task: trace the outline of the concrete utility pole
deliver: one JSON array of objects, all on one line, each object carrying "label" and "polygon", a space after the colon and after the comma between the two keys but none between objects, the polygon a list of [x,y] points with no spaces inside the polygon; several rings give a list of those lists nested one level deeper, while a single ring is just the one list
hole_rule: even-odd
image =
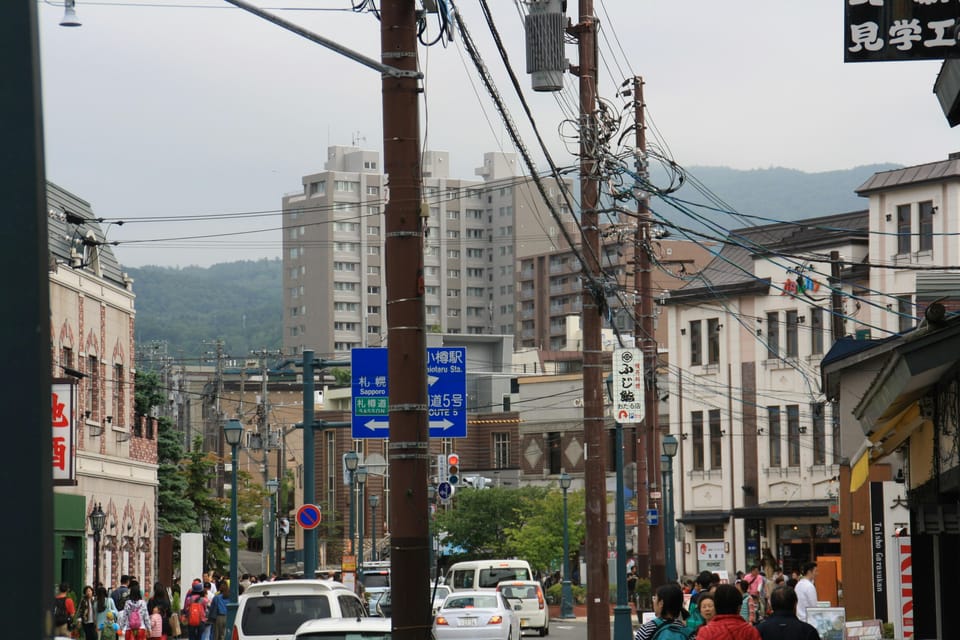
[{"label": "concrete utility pole", "polygon": [[[649,574],[653,588],[665,583],[666,577],[665,563],[664,526],[646,527],[646,516],[648,492],[657,489],[660,476],[660,465],[658,429],[658,400],[656,386],[657,356],[653,308],[652,269],[650,257],[652,216],[649,207],[648,195],[644,193],[638,201],[638,236],[635,248],[636,255],[635,278],[638,282],[639,312],[639,330],[634,334],[644,356],[645,386],[644,428],[637,444],[638,474],[638,521],[643,522],[640,526],[641,536],[645,528],[649,539]],[[634,95],[637,123],[637,146],[643,160],[641,175],[646,176],[646,144],[642,78],[634,77]],[[647,546],[641,541],[639,548]],[[638,568],[642,576],[643,565]]]},{"label": "concrete utility pole", "polygon": [[579,78],[580,104],[580,130],[581,220],[583,255],[586,264],[582,290],[584,427],[586,448],[585,464],[587,592],[587,636],[589,640],[610,640],[609,575],[607,560],[606,458],[601,333],[601,311],[598,298],[605,295],[600,282],[600,248],[597,207],[599,186],[598,175],[598,134],[595,114],[597,98],[596,22],[592,0],[579,0],[579,23],[571,28],[579,43],[579,66],[571,69]]},{"label": "concrete utility pole", "polygon": [[[648,357],[648,342],[646,338],[653,329],[650,311],[650,293],[651,279],[649,255],[646,249],[650,230],[650,217],[648,196],[645,190],[638,199],[638,214],[634,248],[634,282],[637,295],[634,307],[634,332],[636,344],[644,354],[644,376],[650,371]],[[638,531],[636,551],[637,574],[641,577],[650,578],[649,533],[646,517],[648,502],[647,446],[645,437],[651,414],[650,392],[646,389],[644,399],[644,424],[636,430],[635,454],[636,462],[636,491]],[[633,81],[633,92],[635,115],[635,134],[638,158],[638,174],[645,178],[647,174],[646,144],[642,77],[636,76]]]},{"label": "concrete utility pole", "polygon": [[[384,166],[390,191],[385,217],[385,235],[388,337],[389,418],[390,525],[392,574],[397,578],[390,587],[393,606],[392,631],[394,640],[427,640],[431,634],[431,607],[426,588],[430,581],[429,517],[427,495],[429,455],[423,256],[425,218],[421,218],[422,206],[418,103],[420,86],[415,76],[382,76]],[[381,7],[381,63],[406,71],[417,72],[416,0],[383,0]]]}]

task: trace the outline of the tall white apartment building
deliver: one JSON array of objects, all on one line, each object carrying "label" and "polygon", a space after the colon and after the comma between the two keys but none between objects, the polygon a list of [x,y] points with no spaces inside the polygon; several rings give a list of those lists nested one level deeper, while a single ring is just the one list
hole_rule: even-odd
[{"label": "tall white apartment building", "polygon": [[[320,356],[345,357],[353,347],[385,346],[387,334],[384,235],[384,212],[389,193],[378,152],[350,147],[331,146],[324,171],[302,177],[303,190],[283,197],[284,351],[293,355],[311,347]],[[485,153],[483,165],[475,171],[483,180],[468,180],[449,177],[449,153],[429,150],[422,155],[423,199],[429,209],[424,251],[425,306],[427,330],[435,332],[474,334],[515,333],[515,273],[518,258],[563,247],[560,225],[551,215],[532,179],[517,175],[517,159],[513,154]],[[555,180],[544,179],[546,192],[562,219],[573,219]]]}]

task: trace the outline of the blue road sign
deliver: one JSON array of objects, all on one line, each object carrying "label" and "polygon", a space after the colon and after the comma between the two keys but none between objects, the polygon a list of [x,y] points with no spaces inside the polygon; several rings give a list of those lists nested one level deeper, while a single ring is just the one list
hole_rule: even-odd
[{"label": "blue road sign", "polygon": [[439,483],[437,487],[437,494],[441,500],[446,501],[450,499],[453,495],[455,491],[454,486],[450,483],[445,481]]},{"label": "blue road sign", "polygon": [[[427,349],[429,432],[430,437],[466,437],[467,408],[466,403],[466,347],[439,347]],[[387,348],[356,348],[351,351],[352,389],[352,435],[353,439],[370,438],[387,438],[389,434],[389,401],[387,371]]]},{"label": "blue road sign", "polygon": [[646,513],[646,520],[648,526],[654,526],[658,525],[659,519],[659,514],[657,509],[648,509]]}]

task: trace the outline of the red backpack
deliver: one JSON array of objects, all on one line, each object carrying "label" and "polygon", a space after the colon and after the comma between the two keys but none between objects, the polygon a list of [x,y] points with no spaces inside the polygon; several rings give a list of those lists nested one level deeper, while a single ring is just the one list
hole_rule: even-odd
[{"label": "red backpack", "polygon": [[195,627],[201,626],[206,620],[206,608],[203,603],[201,596],[194,596],[188,607],[188,626]]}]

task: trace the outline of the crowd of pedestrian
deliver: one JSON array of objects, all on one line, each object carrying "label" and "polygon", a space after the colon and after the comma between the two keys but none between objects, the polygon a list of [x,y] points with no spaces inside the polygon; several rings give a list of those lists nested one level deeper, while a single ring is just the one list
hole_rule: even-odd
[{"label": "crowd of pedestrian", "polygon": [[657,587],[652,599],[654,617],[641,624],[634,636],[634,640],[725,640],[733,638],[740,640],[819,640],[816,628],[806,622],[808,608],[817,606],[818,601],[815,583],[817,564],[809,561],[787,578],[779,568],[769,580],[758,565],[746,573],[738,572],[732,583],[722,582],[719,574],[705,571],[682,584],[672,583]]},{"label": "crowd of pedestrian", "polygon": [[[85,586],[75,603],[69,583],[61,583],[53,602],[54,636],[84,640],[165,640],[184,637],[194,640],[225,640],[227,604],[231,595],[229,580],[218,575],[204,573],[202,577],[194,579],[181,607],[175,610],[171,593],[163,583],[156,581],[148,592],[134,576],[122,575],[119,584],[110,591],[103,584]],[[240,581],[239,592],[251,584],[257,582],[258,577],[245,574]],[[264,580],[269,578],[264,575],[258,578]]]}]

